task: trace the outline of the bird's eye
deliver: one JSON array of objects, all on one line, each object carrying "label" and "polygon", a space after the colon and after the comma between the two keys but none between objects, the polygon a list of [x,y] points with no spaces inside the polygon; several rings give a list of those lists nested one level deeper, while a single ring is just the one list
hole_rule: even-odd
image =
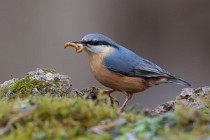
[{"label": "bird's eye", "polygon": [[92,45],[99,45],[101,44],[97,41],[88,41],[87,44]]},{"label": "bird's eye", "polygon": [[92,41],[94,42],[91,44],[96,45],[100,45],[100,43],[96,41]]}]

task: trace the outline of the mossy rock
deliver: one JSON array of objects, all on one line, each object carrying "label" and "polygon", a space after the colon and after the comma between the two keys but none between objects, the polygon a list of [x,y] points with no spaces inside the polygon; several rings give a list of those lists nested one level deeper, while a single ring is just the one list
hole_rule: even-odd
[{"label": "mossy rock", "polygon": [[5,98],[10,99],[19,97],[20,98],[25,98],[32,95],[41,95],[50,94],[56,96],[67,96],[71,93],[72,87],[72,85],[70,77],[66,75],[62,75],[58,73],[54,70],[48,69],[44,68],[46,69],[38,69],[34,71],[28,73],[26,76],[19,80],[17,79],[10,80],[3,83],[0,87],[0,99]]},{"label": "mossy rock", "polygon": [[104,94],[102,89],[92,87],[81,90],[77,90],[72,88],[70,77],[58,73],[54,70],[48,69],[37,69],[36,71],[30,72],[20,80],[14,79],[6,82],[0,85],[0,139],[7,140],[23,140],[27,139],[36,140],[44,140],[48,139],[55,140],[70,140],[68,139],[79,140],[97,139],[108,140],[112,139],[121,140],[138,140],[136,139],[156,140],[173,139],[171,140],[184,139],[194,140],[201,139],[210,139],[210,101],[209,99],[210,91],[208,87],[184,90],[174,101],[171,101],[172,104],[168,104],[168,109],[158,113],[153,110],[139,112],[134,109],[129,109],[125,112],[119,113],[117,105],[112,103],[108,96]]}]

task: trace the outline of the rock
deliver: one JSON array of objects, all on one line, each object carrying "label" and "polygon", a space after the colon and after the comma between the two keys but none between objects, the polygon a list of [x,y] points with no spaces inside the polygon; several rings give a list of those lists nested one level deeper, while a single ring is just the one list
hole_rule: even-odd
[{"label": "rock", "polygon": [[[63,97],[67,97],[76,98],[76,97],[93,100],[98,100],[98,96],[100,92],[103,92],[103,89],[96,87],[88,87],[81,90],[75,89],[72,88],[72,84],[71,79],[69,76],[60,74],[55,71],[56,70],[48,69],[42,69],[38,68],[34,71],[28,72],[26,76],[21,79],[14,79],[7,81],[2,84],[1,83],[0,94],[0,98],[5,98],[9,99],[18,98],[16,97],[24,98],[30,96],[38,96],[48,94],[51,96]],[[111,103],[112,105],[116,104],[107,96],[105,97],[108,97],[104,99],[104,102]]]},{"label": "rock", "polygon": [[0,88],[2,88],[10,85],[16,82],[17,80],[18,82],[18,78],[13,78],[13,79],[3,82],[5,83],[0,84]]},{"label": "rock", "polygon": [[169,102],[159,105],[158,106],[158,107],[153,110],[152,109],[152,113],[150,112],[152,114],[154,115],[161,114],[171,111],[175,110],[174,109],[174,107],[175,101],[169,101]]},{"label": "rock", "polygon": [[[70,93],[72,89],[72,87],[71,78],[69,76],[60,74],[52,70],[48,69],[38,69],[36,70],[28,73],[28,74],[30,81],[37,80],[43,82],[43,85],[49,85],[45,87],[44,88],[45,92],[62,92],[66,94]],[[37,88],[34,88],[33,91],[39,92]]]},{"label": "rock", "polygon": [[19,80],[20,79],[14,79],[7,81],[0,85],[0,96],[2,97],[13,98],[17,96],[20,97],[25,97],[31,95],[40,95],[49,94],[55,96],[69,96],[71,95],[72,87],[71,79],[69,76],[60,74],[51,69],[40,69],[38,68],[34,71],[29,72],[26,76]]},{"label": "rock", "polygon": [[206,86],[205,87],[197,88],[185,88],[181,91],[180,95],[177,96],[176,99],[163,104],[158,106],[158,107],[153,110],[152,111],[152,115],[153,113],[157,115],[158,114],[162,114],[166,112],[173,111],[174,111],[174,105],[180,103],[184,105],[188,106],[196,110],[198,110],[205,109],[206,107],[205,103],[201,100],[201,98],[206,99],[210,99],[210,87]]},{"label": "rock", "polygon": [[26,76],[20,79],[14,79],[7,81],[0,85],[0,140],[17,139],[33,139],[37,140],[46,139],[54,139],[58,140],[69,139],[85,139],[89,140],[96,139],[134,140],[140,139],[155,140],[170,139],[174,140],[179,139],[191,140],[204,139],[210,139],[209,134],[210,136],[210,87],[192,88],[187,88],[182,90],[179,96],[175,99],[159,106],[153,110],[145,109],[141,112],[137,111],[139,107],[135,106],[127,108],[127,112],[119,113],[117,104],[113,104],[112,100],[107,95],[103,93],[103,89],[95,87],[89,87],[81,90],[73,89],[70,77],[65,75],[60,74],[51,69],[37,69],[37,70],[29,72]]}]

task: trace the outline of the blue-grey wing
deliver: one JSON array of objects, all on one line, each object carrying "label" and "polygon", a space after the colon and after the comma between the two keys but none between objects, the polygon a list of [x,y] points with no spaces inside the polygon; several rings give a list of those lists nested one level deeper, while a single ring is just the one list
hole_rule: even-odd
[{"label": "blue-grey wing", "polygon": [[125,48],[121,48],[119,49],[114,51],[106,57],[105,57],[103,62],[107,69],[108,69],[117,73],[121,73],[120,74],[132,77],[152,77],[167,76],[165,77],[171,76],[168,72],[161,68],[157,65],[137,55],[131,51]]}]

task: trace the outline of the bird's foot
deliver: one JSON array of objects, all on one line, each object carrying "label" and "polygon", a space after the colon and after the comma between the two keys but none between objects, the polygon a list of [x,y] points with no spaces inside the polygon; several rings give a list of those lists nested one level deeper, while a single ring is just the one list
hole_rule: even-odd
[{"label": "bird's foot", "polygon": [[119,107],[119,101],[115,98],[111,96],[109,96],[111,101],[111,103],[112,105],[117,104]]},{"label": "bird's foot", "polygon": [[116,102],[118,106],[119,105],[119,101],[115,98],[112,96],[111,97],[111,93],[115,92],[117,90],[112,90],[114,89],[110,90],[107,90],[103,92],[108,95],[110,97],[111,103],[113,106]]}]

